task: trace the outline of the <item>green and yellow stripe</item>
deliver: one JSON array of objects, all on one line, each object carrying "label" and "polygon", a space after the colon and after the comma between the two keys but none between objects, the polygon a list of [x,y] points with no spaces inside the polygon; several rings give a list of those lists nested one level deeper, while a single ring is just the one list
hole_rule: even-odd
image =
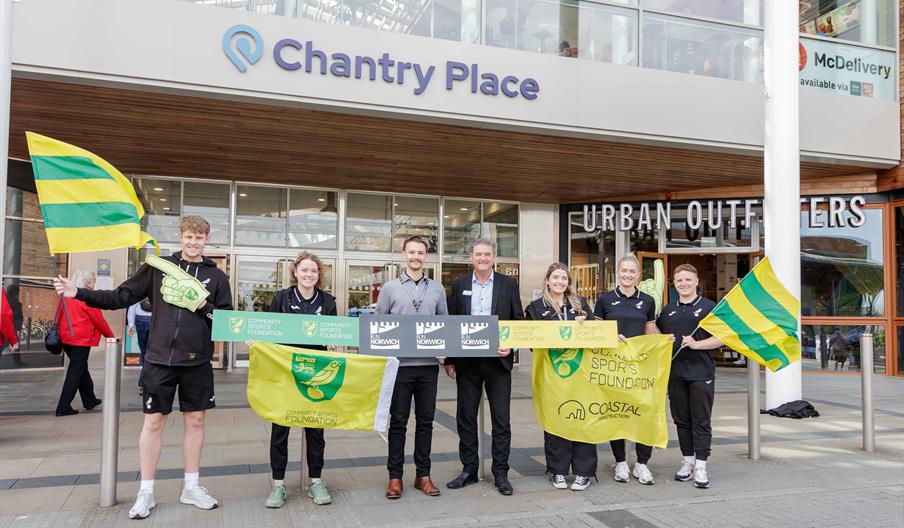
[{"label": "green and yellow stripe", "polygon": [[800,344],[798,336],[798,324],[799,302],[782,285],[768,260],[764,258],[752,271],[746,275],[700,323],[700,327],[717,337],[726,345],[758,363],[776,371],[800,359]]},{"label": "green and yellow stripe", "polygon": [[114,167],[103,159],[84,149],[34,133],[26,132],[27,140],[48,242],[52,253],[67,253],[95,251],[128,247],[140,247],[149,242],[157,246],[157,242],[139,227],[144,210],[130,182]]}]

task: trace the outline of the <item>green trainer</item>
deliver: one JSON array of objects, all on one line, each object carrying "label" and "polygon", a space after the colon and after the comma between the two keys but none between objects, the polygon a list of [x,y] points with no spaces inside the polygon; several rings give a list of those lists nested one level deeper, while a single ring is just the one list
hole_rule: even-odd
[{"label": "green trainer", "polygon": [[312,482],[308,489],[308,495],[316,505],[324,505],[332,503],[332,499],[326,486],[323,481]]},{"label": "green trainer", "polygon": [[270,494],[265,501],[265,506],[269,508],[281,508],[285,503],[287,496],[287,491],[285,485],[274,485],[274,486]]}]

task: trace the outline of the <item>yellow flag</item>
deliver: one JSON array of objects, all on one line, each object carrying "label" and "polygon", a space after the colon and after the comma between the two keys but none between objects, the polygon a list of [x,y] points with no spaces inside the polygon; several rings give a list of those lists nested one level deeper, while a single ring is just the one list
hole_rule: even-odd
[{"label": "yellow flag", "polygon": [[265,420],[285,426],[385,431],[398,363],[397,358],[338,353],[291,347],[269,343],[257,342],[251,346],[247,391],[248,401],[255,413]]},{"label": "yellow flag", "polygon": [[672,345],[667,335],[656,334],[631,338],[614,348],[576,349],[535,349],[533,356],[533,399],[535,414],[540,425],[545,431],[570,440],[597,444],[608,440],[625,439],[662,448],[667,447],[668,435],[665,413],[667,386],[670,370]]}]

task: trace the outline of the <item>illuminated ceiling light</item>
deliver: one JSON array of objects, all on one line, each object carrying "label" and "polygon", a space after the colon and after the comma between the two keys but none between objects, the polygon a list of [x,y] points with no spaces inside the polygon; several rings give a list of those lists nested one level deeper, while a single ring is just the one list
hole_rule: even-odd
[{"label": "illuminated ceiling light", "polygon": [[171,209],[168,207],[163,207],[162,209],[165,211],[169,211]]},{"label": "illuminated ceiling light", "polygon": [[165,198],[160,198],[159,201],[163,202],[167,202],[167,199]]},{"label": "illuminated ceiling light", "polygon": [[324,202],[327,200],[324,198],[318,198],[317,201],[320,202]]},{"label": "illuminated ceiling light", "polygon": [[468,211],[469,209],[470,208],[463,207],[459,209],[461,210],[459,211]]},{"label": "illuminated ceiling light", "polygon": [[154,187],[153,190],[156,191],[160,192],[164,191],[164,189],[160,187]]},{"label": "illuminated ceiling light", "polygon": [[242,197],[247,197],[247,194],[245,193],[239,193],[239,196]]}]

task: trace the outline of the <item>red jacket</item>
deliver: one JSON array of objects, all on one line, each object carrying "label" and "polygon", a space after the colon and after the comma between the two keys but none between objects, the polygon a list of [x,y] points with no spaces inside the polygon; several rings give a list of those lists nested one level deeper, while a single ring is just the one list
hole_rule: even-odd
[{"label": "red jacket", "polygon": [[4,291],[0,288],[0,347],[4,346],[8,344],[12,345],[18,343],[18,339],[15,330],[13,319],[13,313],[7,299]]},{"label": "red jacket", "polygon": [[113,333],[103,316],[101,310],[87,306],[84,302],[74,299],[66,299],[65,308],[68,308],[69,317],[72,327],[72,333],[70,333],[64,310],[61,310],[57,322],[57,329],[63,343],[72,346],[98,346],[101,335],[105,337],[114,337]]}]

